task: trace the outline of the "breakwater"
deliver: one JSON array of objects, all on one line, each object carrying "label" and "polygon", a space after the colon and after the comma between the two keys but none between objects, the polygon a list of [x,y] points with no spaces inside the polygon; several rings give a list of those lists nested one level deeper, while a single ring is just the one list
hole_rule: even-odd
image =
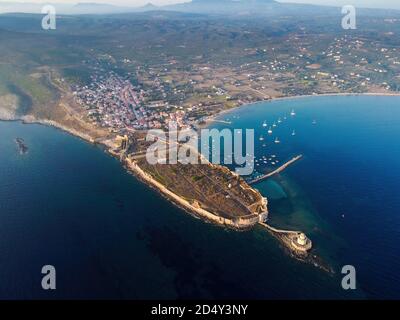
[{"label": "breakwater", "polygon": [[302,155],[298,155],[287,162],[275,170],[271,172],[256,178],[247,183],[250,184],[255,184],[257,183],[265,180],[272,176],[277,174],[283,171],[292,164],[301,159],[302,157]]}]

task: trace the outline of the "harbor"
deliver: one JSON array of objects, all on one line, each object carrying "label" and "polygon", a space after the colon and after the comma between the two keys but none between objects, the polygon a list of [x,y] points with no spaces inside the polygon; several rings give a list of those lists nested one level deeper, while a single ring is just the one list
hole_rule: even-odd
[{"label": "harbor", "polygon": [[270,177],[275,175],[278,174],[283,171],[288,167],[294,163],[299,160],[303,157],[302,155],[298,155],[287,162],[275,170],[266,174],[260,176],[248,182],[249,185],[252,185],[258,183],[267,179]]}]

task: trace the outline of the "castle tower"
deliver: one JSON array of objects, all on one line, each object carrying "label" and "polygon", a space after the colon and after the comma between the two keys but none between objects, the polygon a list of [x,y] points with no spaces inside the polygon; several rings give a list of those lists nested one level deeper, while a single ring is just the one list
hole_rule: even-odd
[{"label": "castle tower", "polygon": [[297,243],[302,246],[305,246],[307,243],[307,238],[305,234],[303,233],[301,233],[297,239]]},{"label": "castle tower", "polygon": [[291,246],[297,251],[306,253],[308,251],[312,248],[312,242],[304,233],[300,233],[296,235],[295,234],[292,238],[291,236]]}]

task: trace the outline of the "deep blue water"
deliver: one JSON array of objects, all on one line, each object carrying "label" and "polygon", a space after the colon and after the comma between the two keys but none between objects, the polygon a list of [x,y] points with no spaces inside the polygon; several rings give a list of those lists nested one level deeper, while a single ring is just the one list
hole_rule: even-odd
[{"label": "deep blue water", "polygon": [[[400,178],[399,152],[399,97],[320,97],[278,101],[244,107],[222,117],[233,119],[232,128],[255,128],[267,138],[262,121],[270,122],[287,113],[288,119],[278,126],[273,135],[257,146],[257,157],[273,154],[282,162],[299,153],[305,157],[279,176],[255,186],[270,198],[271,224],[305,230],[314,242],[317,252],[339,272],[332,276],[310,265],[297,261],[286,254],[277,241],[261,228],[240,233],[212,225],[195,218],[174,206],[125,171],[117,160],[104,153],[101,149],[55,129],[38,125],[25,125],[18,122],[0,122],[0,272],[2,276],[0,298],[131,298],[135,299],[158,298],[383,298],[399,298],[400,281],[397,271],[400,267],[399,250],[400,201],[397,194]],[[341,290],[340,266],[350,263],[356,267],[358,289],[354,292]],[[57,272],[57,289],[52,292],[41,290],[41,267],[47,264],[55,265]],[[20,155],[13,140],[21,136],[30,148],[28,154]],[[274,145],[273,140],[278,134],[282,144]],[[297,117],[288,117],[293,107]],[[271,169],[258,166],[260,172]],[[297,136],[290,136],[294,128]]]},{"label": "deep blue water", "polygon": [[[232,128],[256,128],[256,170],[261,173],[269,171],[300,153],[305,157],[285,171],[282,175],[256,186],[271,199],[271,223],[281,226],[301,228],[311,236],[318,251],[339,268],[348,264],[356,267],[358,287],[370,298],[400,298],[400,257],[400,199],[398,192],[400,185],[400,97],[352,96],[332,96],[303,98],[250,105],[220,118],[232,121]],[[274,154],[280,163],[274,165],[268,160]],[[277,127],[272,127],[273,134],[268,135],[268,129],[275,122]],[[263,127],[263,120],[267,122],[268,128]],[[281,143],[275,144],[276,136]],[[293,108],[296,115],[290,116]],[[262,160],[264,156],[267,160],[266,165]],[[263,141],[258,140],[260,136],[265,137]],[[277,124],[280,117],[282,122]]]}]

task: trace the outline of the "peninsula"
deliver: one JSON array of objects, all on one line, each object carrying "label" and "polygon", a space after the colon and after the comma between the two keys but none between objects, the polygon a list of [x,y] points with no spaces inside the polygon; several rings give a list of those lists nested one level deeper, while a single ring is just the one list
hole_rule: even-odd
[{"label": "peninsula", "polygon": [[[273,15],[268,19],[214,17],[164,11],[104,16],[68,16],[54,35],[34,29],[40,25],[35,15],[14,15],[0,18],[3,23],[0,32],[7,46],[2,47],[0,62],[0,118],[7,120],[20,119],[27,123],[36,122],[57,127],[90,142],[103,146],[131,172],[183,209],[214,223],[244,231],[268,219],[268,201],[251,184],[279,173],[301,157],[296,157],[283,166],[249,183],[223,166],[208,163],[199,165],[161,164],[150,165],[145,159],[145,151],[148,147],[145,137],[149,129],[166,130],[171,122],[177,123],[179,130],[195,128],[225,111],[243,105],[260,101],[306,95],[333,94],[400,94],[400,52],[395,34],[400,32],[399,17],[388,19],[376,19],[370,15],[365,15],[365,28],[349,33],[337,29],[337,18],[328,12],[322,18],[305,20],[295,15],[288,18],[286,13]],[[300,231],[279,238],[296,251],[308,252],[312,242]],[[21,150],[26,150],[21,139],[17,144]],[[269,228],[270,232],[284,235],[288,234]]]}]

